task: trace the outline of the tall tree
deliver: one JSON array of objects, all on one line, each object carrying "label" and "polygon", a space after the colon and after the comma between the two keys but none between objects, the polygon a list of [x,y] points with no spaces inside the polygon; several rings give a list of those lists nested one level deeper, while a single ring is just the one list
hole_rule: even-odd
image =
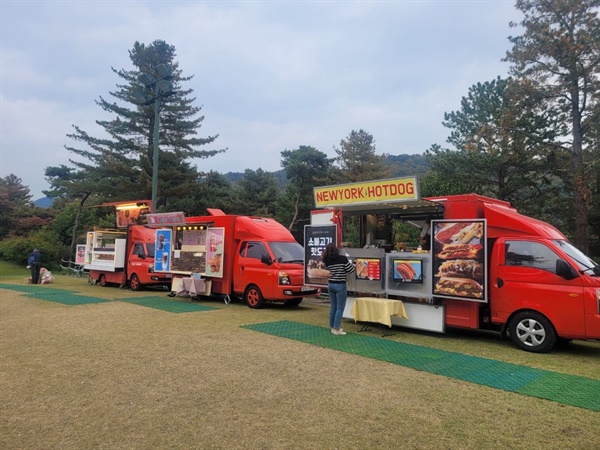
[{"label": "tall tree", "polygon": [[13,174],[10,174],[0,179],[0,239],[15,236],[26,236],[31,232],[40,229],[51,222],[55,211],[36,207],[33,203],[29,188],[22,183],[22,179]]},{"label": "tall tree", "polygon": [[358,131],[352,130],[348,137],[340,141],[340,148],[333,148],[337,156],[335,159],[335,166],[330,176],[333,183],[340,183],[366,181],[387,178],[391,176],[392,170],[385,162],[387,155],[377,155],[375,152],[376,148],[373,136],[365,131],[361,129]]},{"label": "tall tree", "polygon": [[246,169],[241,179],[237,182],[236,189],[239,203],[236,209],[236,214],[275,217],[277,201],[280,191],[275,176],[271,173],[258,168],[256,171],[250,169]]},{"label": "tall tree", "polygon": [[[193,105],[192,89],[184,89],[182,84],[192,78],[183,75],[175,56],[175,48],[163,41],[157,40],[147,46],[136,41],[129,54],[134,70],[111,70],[125,82],[117,85],[117,90],[109,93],[117,101],[109,102],[102,97],[95,103],[114,117],[108,120],[96,120],[97,124],[103,128],[108,137],[95,137],[75,125],[73,133],[67,136],[73,140],[84,145],[84,147],[64,146],[78,158],[69,160],[74,167],[69,172],[64,168],[48,168],[46,174],[52,187],[51,194],[82,198],[85,193],[92,193],[106,200],[150,199],[152,192],[153,164],[158,163],[159,170],[158,189],[158,206],[168,210],[169,199],[178,198],[193,190],[198,178],[198,172],[189,161],[194,158],[207,158],[225,150],[199,150],[198,147],[213,143],[218,136],[196,137],[205,117],[199,115],[201,108]],[[159,157],[157,162],[153,161],[155,105],[152,101],[140,104],[139,93],[146,89],[140,79],[141,74],[150,74],[156,79],[162,78],[157,68],[164,64],[170,68],[172,89],[170,95],[162,97],[160,102]]]},{"label": "tall tree", "polygon": [[237,196],[238,192],[228,178],[224,175],[214,171],[209,171],[200,180],[197,184],[191,196],[187,196],[183,198],[177,203],[172,203],[175,211],[183,211],[187,216],[196,215],[207,215],[207,208],[213,208],[220,209],[229,214],[234,214],[239,203]]},{"label": "tall tree", "polygon": [[432,170],[444,178],[456,180],[455,174],[470,174],[465,179],[457,180],[457,186],[467,187],[473,192],[492,196],[511,202],[520,209],[539,216],[540,210],[546,203],[540,199],[550,196],[554,199],[562,185],[556,175],[558,171],[555,163],[558,157],[556,147],[546,144],[554,140],[561,125],[554,120],[554,115],[545,112],[543,102],[529,97],[521,97],[515,94],[520,92],[519,84],[513,80],[498,78],[490,82],[478,83],[470,88],[467,96],[461,99],[461,110],[446,113],[443,125],[452,131],[447,141],[459,151],[444,150],[435,146],[426,153],[430,158]]},{"label": "tall tree", "polygon": [[313,188],[319,180],[323,180],[327,173],[331,169],[332,160],[328,158],[326,154],[313,147],[301,145],[298,149],[281,151],[282,158],[281,165],[285,172],[288,182],[285,193],[281,198],[281,202],[278,208],[278,219],[289,223],[288,230],[293,231],[299,219],[309,219],[310,210],[314,207]]},{"label": "tall tree", "polygon": [[[569,125],[571,142],[568,148],[571,156],[571,164],[568,170],[568,180],[572,186],[575,215],[575,243],[584,251],[588,251],[588,218],[591,202],[590,182],[592,162],[594,149],[588,148],[586,136],[600,120],[597,104],[600,100],[600,21],[598,17],[599,0],[516,0],[516,8],[523,12],[524,18],[520,23],[511,23],[511,27],[522,27],[523,35],[508,37],[513,46],[504,59],[512,64],[511,73],[526,80],[525,86],[537,96],[552,100],[557,114],[562,114]],[[557,145],[563,142],[557,139]]]}]

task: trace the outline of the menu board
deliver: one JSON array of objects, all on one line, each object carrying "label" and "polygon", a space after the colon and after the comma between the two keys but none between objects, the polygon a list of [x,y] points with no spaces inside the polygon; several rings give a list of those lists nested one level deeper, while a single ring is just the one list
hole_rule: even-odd
[{"label": "menu board", "polygon": [[433,295],[438,296],[483,302],[487,301],[487,289],[486,282],[487,276],[486,257],[487,253],[486,242],[486,220],[459,221],[432,221],[433,233],[432,232],[433,247]]},{"label": "menu board", "polygon": [[326,268],[322,258],[322,254],[328,243],[336,243],[337,229],[336,225],[329,225],[317,226],[307,225],[305,228],[304,239],[305,261],[305,278],[304,283],[306,284],[326,286],[328,282],[329,271]]},{"label": "menu board", "polygon": [[157,272],[161,271],[165,272],[170,271],[171,259],[171,247],[172,229],[158,229],[155,234],[155,255],[154,268]]},{"label": "menu board", "polygon": [[224,262],[223,258],[224,236],[225,228],[208,228],[206,235],[206,243],[208,244],[206,248],[206,267],[205,272],[206,276],[219,278],[223,276],[223,270]]},{"label": "menu board", "polygon": [[355,273],[356,279],[369,280],[381,280],[381,260],[377,258],[355,258],[356,265],[356,269]]}]

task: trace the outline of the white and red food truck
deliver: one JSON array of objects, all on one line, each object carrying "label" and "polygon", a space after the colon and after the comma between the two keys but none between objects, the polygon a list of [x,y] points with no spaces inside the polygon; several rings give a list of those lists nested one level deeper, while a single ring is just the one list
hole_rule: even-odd
[{"label": "white and red food truck", "polygon": [[[445,327],[492,329],[509,336],[519,348],[533,352],[548,352],[558,340],[600,339],[600,266],[570,243],[560,231],[548,223],[520,214],[509,203],[474,194],[419,198],[416,177],[404,178],[319,187],[314,190],[316,209],[312,214],[311,225],[306,227],[305,235],[329,234],[327,239],[305,239],[305,246],[313,246],[307,259],[306,282],[318,286],[326,285],[326,278],[311,278],[310,266],[319,266],[320,245],[336,241],[357,265],[357,272],[349,277],[348,288],[351,292],[344,316],[352,320],[352,297],[369,296],[403,300],[408,318],[391,317],[393,325],[445,333]],[[430,250],[406,247],[406,243],[398,243],[393,234],[393,221],[403,221],[427,231]],[[360,243],[353,248],[343,246],[343,220],[357,215],[360,228]]]}]

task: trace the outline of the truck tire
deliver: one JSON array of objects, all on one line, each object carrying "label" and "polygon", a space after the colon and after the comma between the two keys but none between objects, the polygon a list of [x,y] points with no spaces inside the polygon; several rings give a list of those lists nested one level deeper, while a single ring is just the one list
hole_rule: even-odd
[{"label": "truck tire", "polygon": [[534,311],[523,311],[516,314],[511,320],[509,326],[510,337],[515,344],[523,350],[538,353],[544,353],[548,352],[553,348],[557,341],[557,335],[555,330],[550,321],[544,316]]},{"label": "truck tire", "polygon": [[244,295],[244,299],[247,304],[250,308],[257,309],[263,308],[265,305],[265,301],[261,291],[256,285],[249,285],[246,289]]},{"label": "truck tire", "polygon": [[294,298],[296,299],[292,299],[285,302],[285,306],[294,307],[300,305],[303,300],[303,298]]},{"label": "truck tire", "polygon": [[142,285],[140,281],[138,276],[136,274],[132,274],[131,278],[130,279],[130,287],[132,291],[138,291],[142,289]]},{"label": "truck tire", "polygon": [[100,286],[105,287],[107,286],[106,276],[103,274],[101,274],[99,278],[99,282]]}]

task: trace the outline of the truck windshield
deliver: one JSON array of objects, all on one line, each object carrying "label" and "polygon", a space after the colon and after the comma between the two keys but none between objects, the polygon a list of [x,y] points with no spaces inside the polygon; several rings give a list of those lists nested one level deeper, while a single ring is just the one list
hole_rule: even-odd
[{"label": "truck windshield", "polygon": [[146,245],[147,253],[148,251],[147,257],[152,258],[156,257],[155,256],[155,244],[153,243],[147,243]]},{"label": "truck windshield", "polygon": [[563,240],[554,240],[553,242],[567,254],[578,266],[579,271],[582,273],[587,273],[591,275],[600,276],[600,266],[593,260],[587,256],[578,249],[568,242]]},{"label": "truck windshield", "polygon": [[274,256],[277,262],[284,263],[296,263],[303,264],[304,260],[304,249],[299,243],[295,242],[270,242],[269,245]]}]

